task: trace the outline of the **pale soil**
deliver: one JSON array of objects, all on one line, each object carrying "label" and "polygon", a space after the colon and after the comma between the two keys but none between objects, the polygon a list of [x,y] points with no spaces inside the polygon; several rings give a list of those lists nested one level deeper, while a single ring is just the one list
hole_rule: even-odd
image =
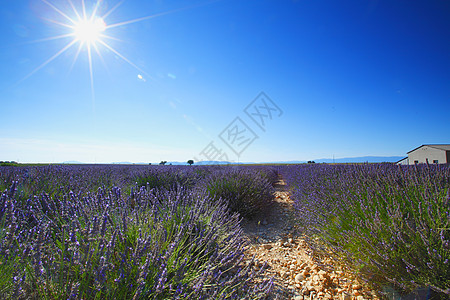
[{"label": "pale soil", "polygon": [[293,204],[284,181],[280,178],[276,186],[276,191],[273,206],[266,212],[250,221],[243,221],[243,230],[251,243],[246,252],[248,261],[255,256],[257,265],[260,269],[266,264],[265,278],[274,278],[274,292],[269,299],[293,299],[297,300],[316,299],[341,299],[350,300],[377,299],[375,292],[371,291],[351,274],[345,272],[329,258],[315,254],[295,222]]}]

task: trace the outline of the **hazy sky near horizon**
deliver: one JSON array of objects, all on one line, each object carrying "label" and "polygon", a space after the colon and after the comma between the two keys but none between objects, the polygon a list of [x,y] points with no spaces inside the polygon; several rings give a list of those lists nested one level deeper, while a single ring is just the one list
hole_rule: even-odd
[{"label": "hazy sky near horizon", "polygon": [[[349,1],[221,0],[217,1],[105,0],[99,2],[95,15],[101,37],[82,44],[78,17],[83,18],[82,0],[5,0],[0,7],[0,159],[24,162],[146,162],[224,159],[258,162],[361,156],[400,156],[421,144],[450,142],[450,1]],[[98,1],[84,0],[86,16],[91,16]]]}]

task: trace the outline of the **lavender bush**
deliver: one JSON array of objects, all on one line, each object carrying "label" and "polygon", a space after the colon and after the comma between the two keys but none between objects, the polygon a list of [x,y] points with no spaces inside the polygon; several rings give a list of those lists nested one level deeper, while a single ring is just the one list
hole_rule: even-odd
[{"label": "lavender bush", "polygon": [[171,189],[179,185],[181,185],[186,188],[192,188],[201,180],[209,175],[215,170],[213,167],[205,166],[179,167],[181,166],[165,166],[163,167],[156,167],[150,168],[143,172],[138,173],[135,178],[136,184],[139,186],[145,186],[148,188],[167,189]]},{"label": "lavender bush", "polygon": [[259,165],[256,165],[252,166],[247,166],[246,169],[250,170],[253,172],[257,172],[271,184],[274,185],[278,182],[279,178],[279,174],[278,167],[273,166]]},{"label": "lavender bush", "polygon": [[[268,294],[272,285],[270,280],[256,285],[255,278],[261,275],[255,272],[252,266],[243,262],[243,251],[246,244],[236,214],[229,215],[226,201],[211,198],[202,191],[185,188],[179,184],[171,190],[134,186],[130,188],[130,180],[134,180],[149,169],[110,166],[96,167],[72,167],[66,168],[52,167],[31,169],[40,173],[31,175],[23,169],[0,169],[0,177],[4,187],[9,179],[11,185],[3,191],[0,201],[0,298],[27,298],[70,299],[104,298],[113,299],[205,299],[262,298]],[[121,187],[116,186],[92,188],[105,182],[112,185],[120,183]],[[51,176],[52,172],[56,173],[62,181]],[[65,183],[74,189],[67,192]],[[78,180],[80,186],[75,185],[74,177]],[[41,186],[36,187],[31,181]]]},{"label": "lavender bush", "polygon": [[219,170],[209,175],[199,186],[202,189],[207,191],[212,198],[225,200],[230,210],[234,212],[238,212],[242,217],[251,217],[261,212],[269,206],[273,197],[274,191],[272,183],[267,180],[267,175],[263,173],[260,169],[256,171],[252,169],[243,168],[227,168]]},{"label": "lavender bush", "polygon": [[38,195],[41,193],[45,193],[51,196],[61,196],[71,191],[77,193],[95,192],[99,187],[110,189],[115,186],[121,187],[124,191],[128,193],[134,185],[142,186],[146,186],[150,188],[162,188],[169,189],[179,185],[190,188],[197,184],[198,181],[219,169],[217,166],[157,166],[135,165],[50,165],[46,166],[34,166],[0,167],[0,191],[3,191],[9,187],[13,181],[17,182],[17,192],[15,197],[26,200],[29,195]]},{"label": "lavender bush", "polygon": [[149,166],[133,166],[111,165],[49,165],[45,166],[28,166],[6,167],[0,167],[0,191],[3,191],[9,187],[14,180],[16,183],[16,188],[15,199],[27,200],[29,196],[38,195],[42,193],[46,193],[50,196],[55,196],[60,197],[70,192],[78,193],[95,192],[99,187],[110,189],[114,186],[118,186],[129,193],[131,187],[135,184],[139,177],[149,169]]},{"label": "lavender bush", "polygon": [[316,234],[339,257],[347,257],[347,262],[360,271],[373,283],[378,283],[379,287],[388,281],[405,292],[409,292],[421,286],[428,286],[444,295],[450,295],[450,165],[397,166],[386,164],[375,165],[318,165],[286,166],[281,169],[286,180],[292,189],[300,222],[312,233]]}]

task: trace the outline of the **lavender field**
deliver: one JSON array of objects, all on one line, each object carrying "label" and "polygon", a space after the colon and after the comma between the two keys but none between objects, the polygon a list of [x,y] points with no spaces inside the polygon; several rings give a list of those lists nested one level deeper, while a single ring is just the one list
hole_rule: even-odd
[{"label": "lavender field", "polygon": [[308,236],[318,238],[316,246],[327,253],[333,255],[336,260],[356,271],[370,284],[382,292],[388,286],[393,287],[400,292],[407,293],[422,287],[428,287],[440,297],[445,299],[450,295],[450,165],[397,166],[389,164],[363,165],[318,165],[284,166],[280,171],[289,185],[296,202],[298,221],[303,227]]},{"label": "lavender field", "polygon": [[264,268],[257,269],[244,261],[244,251],[248,244],[240,225],[241,218],[251,219],[271,207],[275,184],[280,174],[287,183],[295,203],[297,222],[319,251],[330,253],[338,262],[352,270],[381,292],[387,284],[403,294],[427,285],[443,297],[450,294],[450,167],[446,165],[433,166],[401,167],[385,164],[361,165],[316,165],[267,166],[123,166],[118,165],[42,166],[0,166],[0,186],[2,193],[0,201],[0,298],[36,299],[259,299],[267,297],[272,291],[272,280],[262,280]]},{"label": "lavender field", "polygon": [[249,216],[267,204],[273,192],[270,180],[274,178],[274,171],[208,167],[98,166],[48,166],[44,167],[1,167],[0,172],[2,195],[0,201],[1,238],[0,243],[0,299],[39,299],[222,299],[245,298],[258,299],[268,294],[272,285],[271,280],[255,283],[253,279],[259,275],[251,266],[243,264],[243,253],[246,242],[239,224],[239,216]]}]

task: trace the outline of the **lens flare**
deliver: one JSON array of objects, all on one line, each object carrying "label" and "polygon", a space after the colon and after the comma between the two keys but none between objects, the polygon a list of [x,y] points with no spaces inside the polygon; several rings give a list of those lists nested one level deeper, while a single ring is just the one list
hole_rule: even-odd
[{"label": "lens flare", "polygon": [[77,40],[83,43],[94,43],[98,41],[102,38],[102,33],[106,30],[107,26],[105,22],[102,18],[97,18],[94,20],[90,20],[84,19],[76,23],[74,27],[74,35]]},{"label": "lens flare", "polygon": [[[121,0],[107,12],[102,15],[99,15],[100,7],[105,0],[98,0],[92,1],[92,7],[86,7],[85,0],[78,0],[76,4],[71,0],[40,0],[47,6],[56,13],[56,17],[45,20],[59,27],[63,30],[61,34],[34,41],[35,42],[44,42],[62,39],[71,39],[62,48],[29,73],[16,84],[18,84],[30,77],[76,45],[79,45],[74,57],[71,70],[82,51],[87,54],[89,67],[89,72],[93,105],[95,108],[94,77],[93,65],[94,51],[107,67],[103,59],[102,52],[104,49],[108,53],[112,53],[149,78],[154,80],[150,75],[107,42],[113,40],[120,41],[120,39],[105,33],[110,29],[144,21],[157,17],[193,8],[208,4],[193,5],[129,20],[111,24],[107,24],[105,20],[122,5],[125,0]],[[143,78],[137,77],[143,81],[147,80],[141,75],[139,75]],[[219,0],[211,0],[210,2],[221,1]]]}]

